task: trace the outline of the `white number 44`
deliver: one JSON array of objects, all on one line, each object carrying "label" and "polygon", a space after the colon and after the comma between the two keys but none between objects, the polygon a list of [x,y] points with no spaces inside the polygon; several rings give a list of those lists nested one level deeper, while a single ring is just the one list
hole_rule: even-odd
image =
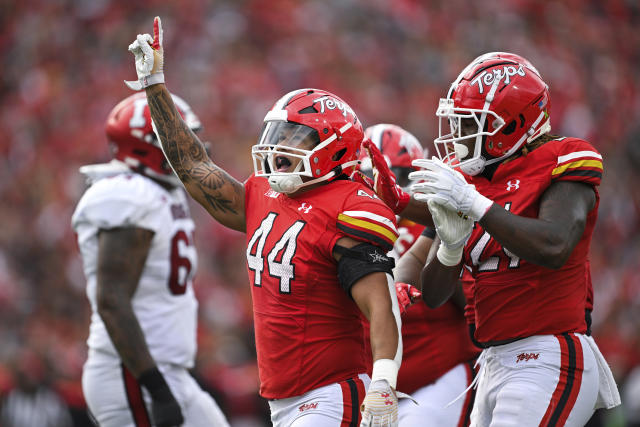
[{"label": "white number 44", "polygon": [[[297,242],[297,237],[306,224],[304,221],[299,220],[286,230],[268,254],[267,259],[268,270],[269,276],[279,278],[280,282],[279,287],[280,293],[291,294],[291,281],[295,276],[295,266],[291,261],[296,252]],[[272,229],[274,221],[278,214],[271,212],[262,220],[260,225],[253,234],[247,246],[246,255],[249,269],[254,271],[254,286],[262,287],[262,275],[264,268],[264,262],[263,251],[267,237]],[[277,261],[278,254],[282,252],[281,261]]]}]

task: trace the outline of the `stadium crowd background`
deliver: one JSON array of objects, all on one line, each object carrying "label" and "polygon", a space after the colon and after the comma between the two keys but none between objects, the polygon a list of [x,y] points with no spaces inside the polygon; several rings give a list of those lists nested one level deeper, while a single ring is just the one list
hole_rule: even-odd
[{"label": "stadium crowd background", "polygon": [[[84,425],[80,375],[86,354],[89,314],[82,268],[70,222],[71,214],[85,187],[77,167],[110,159],[103,128],[106,115],[117,102],[130,94],[121,81],[135,79],[133,57],[126,49],[137,33],[151,32],[153,15],[161,15],[165,30],[165,73],[169,88],[187,100],[204,123],[203,138],[212,142],[212,158],[241,180],[253,172],[249,148],[255,143],[264,114],[284,92],[308,85],[333,91],[352,105],[365,126],[383,121],[409,128],[428,148],[437,133],[436,104],[460,69],[481,52],[500,50],[517,52],[533,62],[551,88],[553,133],[583,137],[603,152],[605,168],[599,218],[590,254],[595,292],[594,334],[623,391],[623,409],[598,415],[591,424],[612,426],[640,424],[640,112],[640,4],[633,0],[514,0],[470,2],[463,0],[250,0],[121,2],[113,0],[8,0],[0,3],[0,398],[30,381],[54,389],[72,410],[76,425]],[[200,301],[199,349],[196,376],[212,391],[235,426],[262,426],[268,409],[258,396],[250,298],[245,266],[244,235],[223,229],[194,203],[193,208],[200,261],[195,287]]]}]

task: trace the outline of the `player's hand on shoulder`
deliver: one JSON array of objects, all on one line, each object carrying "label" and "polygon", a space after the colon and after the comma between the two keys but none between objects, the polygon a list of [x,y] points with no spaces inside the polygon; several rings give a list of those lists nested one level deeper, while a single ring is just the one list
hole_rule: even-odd
[{"label": "player's hand on shoulder", "polygon": [[395,284],[397,297],[401,314],[405,314],[410,306],[414,304],[417,301],[421,299],[421,292],[415,287],[409,284],[401,282],[398,282]]},{"label": "player's hand on shoulder", "polygon": [[395,391],[387,381],[383,379],[374,381],[370,384],[366,395],[361,407],[362,419],[360,427],[398,427],[398,399]]},{"label": "player's hand on shoulder", "polygon": [[163,64],[163,31],[161,21],[159,17],[155,17],[154,22],[153,37],[149,34],[138,34],[135,40],[129,46],[128,50],[134,54],[136,70],[138,81],[125,81],[125,83],[130,89],[138,91],[154,84],[164,83]]}]

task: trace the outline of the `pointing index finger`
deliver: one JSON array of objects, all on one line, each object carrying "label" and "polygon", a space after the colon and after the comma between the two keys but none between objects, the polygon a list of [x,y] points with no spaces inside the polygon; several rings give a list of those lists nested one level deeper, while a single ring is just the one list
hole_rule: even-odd
[{"label": "pointing index finger", "polygon": [[152,47],[157,50],[161,48],[162,47],[163,39],[163,31],[160,17],[156,16],[154,19],[153,42]]}]

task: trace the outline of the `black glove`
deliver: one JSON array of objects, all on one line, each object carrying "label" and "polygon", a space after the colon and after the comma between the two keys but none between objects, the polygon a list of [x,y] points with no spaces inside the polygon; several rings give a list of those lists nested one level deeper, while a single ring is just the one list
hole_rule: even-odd
[{"label": "black glove", "polygon": [[139,383],[148,390],[152,398],[152,421],[155,426],[160,427],[168,427],[179,426],[183,424],[184,420],[180,407],[163,376],[156,366],[142,373],[138,379]]}]

